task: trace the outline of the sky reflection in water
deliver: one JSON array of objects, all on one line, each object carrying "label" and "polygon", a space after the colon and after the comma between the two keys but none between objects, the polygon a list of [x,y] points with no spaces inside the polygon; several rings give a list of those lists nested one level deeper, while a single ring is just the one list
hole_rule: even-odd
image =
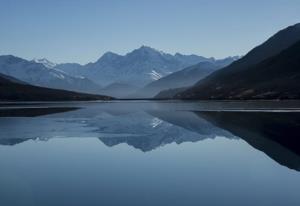
[{"label": "sky reflection in water", "polygon": [[219,112],[200,111],[190,105],[188,111],[186,105],[159,103],[114,103],[112,104],[90,104],[73,105],[66,110],[52,105],[50,109],[37,110],[31,109],[15,112],[10,111],[11,116],[2,114],[0,121],[0,160],[1,164],[0,181],[0,205],[168,205],[299,205],[300,177],[300,156],[298,140],[299,136],[299,113]]}]

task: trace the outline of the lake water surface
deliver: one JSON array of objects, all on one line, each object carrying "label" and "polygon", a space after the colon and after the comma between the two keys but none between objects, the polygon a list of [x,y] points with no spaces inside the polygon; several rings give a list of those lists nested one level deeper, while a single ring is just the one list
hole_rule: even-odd
[{"label": "lake water surface", "polygon": [[3,104],[0,108],[0,206],[31,205],[41,206],[78,205],[131,205],[231,205],[288,205],[300,206],[300,112],[294,103],[276,104],[268,102],[261,103],[251,102],[246,103],[200,102],[130,102],[61,103]]}]

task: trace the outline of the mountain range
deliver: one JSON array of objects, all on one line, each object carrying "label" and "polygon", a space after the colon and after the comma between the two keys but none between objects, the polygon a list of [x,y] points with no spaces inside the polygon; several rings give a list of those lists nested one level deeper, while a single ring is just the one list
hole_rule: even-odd
[{"label": "mountain range", "polygon": [[[230,57],[220,60],[194,55],[185,55],[178,53],[173,55],[145,46],[143,46],[124,55],[119,55],[108,51],[95,62],[82,65],[75,63],[56,64],[46,59],[34,59],[30,61],[10,55],[6,55],[0,56],[0,73],[19,79],[32,85],[51,88],[67,90],[79,92],[98,94],[103,94],[118,97],[125,97],[134,94],[137,98],[146,95],[138,95],[136,91],[142,88],[146,85],[187,67],[203,62],[216,64],[215,68],[219,68],[221,64],[225,65],[233,61],[236,57]],[[151,97],[160,91],[158,87],[152,95],[146,97]],[[144,93],[147,87],[139,92]],[[215,71],[211,69],[209,72]],[[166,87],[160,88],[165,89]]]},{"label": "mountain range", "polygon": [[125,55],[121,55],[111,52],[107,52],[95,62],[84,65],[74,64],[60,64],[55,67],[53,67],[73,75],[77,75],[86,77],[99,84],[104,85],[108,85],[114,83],[126,83],[137,87],[141,87],[153,81],[184,68],[204,61],[215,61],[215,58],[207,58],[195,55],[185,55],[177,53],[174,55],[162,52],[147,46],[143,46],[130,52]]},{"label": "mountain range", "polygon": [[193,86],[182,92],[177,93],[173,98],[186,99],[300,99],[299,85],[300,77],[299,73],[300,63],[300,24],[296,24],[280,31],[263,43],[252,50],[245,56],[226,67],[220,70],[215,72],[198,82]]}]

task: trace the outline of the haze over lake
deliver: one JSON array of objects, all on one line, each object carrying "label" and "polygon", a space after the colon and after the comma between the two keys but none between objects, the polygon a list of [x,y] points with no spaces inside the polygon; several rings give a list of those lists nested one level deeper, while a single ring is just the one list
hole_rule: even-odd
[{"label": "haze over lake", "polygon": [[[192,102],[156,102],[138,101],[118,102],[104,102],[84,103],[67,103],[3,104],[0,110],[0,160],[1,164],[0,187],[1,205],[100,205],[172,205],[255,205],[300,205],[299,193],[300,187],[300,167],[299,134],[300,114],[295,106],[295,102],[284,103],[285,108],[279,103],[266,102],[262,103],[257,102],[239,103],[233,102],[223,103],[222,112],[215,109],[222,103]],[[262,105],[268,105],[269,111],[262,110]]]}]

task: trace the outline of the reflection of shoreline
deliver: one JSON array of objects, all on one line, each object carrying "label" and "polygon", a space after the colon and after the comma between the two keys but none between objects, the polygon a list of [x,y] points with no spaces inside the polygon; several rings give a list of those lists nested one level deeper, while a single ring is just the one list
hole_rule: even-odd
[{"label": "reflection of shoreline", "polygon": [[29,140],[33,140],[31,139],[26,139],[22,138],[18,139],[10,139],[12,138],[8,139],[4,139],[0,138],[0,145],[13,146],[24,142]]},{"label": "reflection of shoreline", "polygon": [[229,112],[196,112],[200,117],[208,120],[217,126],[227,130],[233,134],[238,136],[255,148],[263,152],[280,164],[288,167],[288,168],[300,171],[300,113],[251,113]]},{"label": "reflection of shoreline", "polygon": [[50,107],[48,108],[20,108],[4,109],[0,109],[0,117],[34,117],[52,114],[58,113],[62,113],[71,111],[79,109],[80,108],[74,107]]}]

